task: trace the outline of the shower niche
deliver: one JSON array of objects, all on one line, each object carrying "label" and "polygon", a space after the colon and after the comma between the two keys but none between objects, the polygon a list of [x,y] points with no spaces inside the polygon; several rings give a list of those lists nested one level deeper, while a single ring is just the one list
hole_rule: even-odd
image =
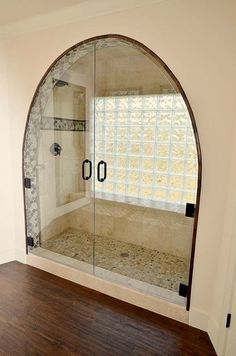
[{"label": "shower niche", "polygon": [[[53,63],[40,83],[33,99],[27,121],[24,144],[24,180],[31,183],[24,187],[27,238],[31,238],[30,254],[46,250],[52,256],[63,256],[62,261],[74,261],[73,266],[81,270],[118,283],[180,303],[190,304],[191,280],[200,192],[201,168],[200,148],[195,121],[189,103],[178,81],[160,58],[142,44],[120,35],[108,35],[89,39],[69,49]],[[59,148],[60,153],[51,152],[52,144],[54,149]]]}]

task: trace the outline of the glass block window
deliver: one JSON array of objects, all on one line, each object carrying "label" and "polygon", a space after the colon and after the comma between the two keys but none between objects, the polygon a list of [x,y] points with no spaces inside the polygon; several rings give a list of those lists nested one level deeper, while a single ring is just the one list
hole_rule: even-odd
[{"label": "glass block window", "polygon": [[100,160],[107,161],[108,171],[106,182],[101,183],[96,180],[95,187],[97,196],[104,198],[135,203],[140,205],[157,207],[174,211],[184,211],[186,202],[195,203],[197,186],[197,154],[194,135],[190,117],[185,104],[180,94],[165,94],[161,95],[140,95],[97,97],[95,103],[95,119],[96,125],[94,146],[96,163]]}]

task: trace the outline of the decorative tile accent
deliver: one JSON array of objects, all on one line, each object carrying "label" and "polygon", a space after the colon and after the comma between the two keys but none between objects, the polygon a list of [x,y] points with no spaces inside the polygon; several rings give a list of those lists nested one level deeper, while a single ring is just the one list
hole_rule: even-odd
[{"label": "decorative tile accent", "polygon": [[67,119],[52,117],[43,117],[41,121],[41,125],[40,129],[43,130],[65,131],[87,131],[88,129],[88,121],[86,120],[75,120]]}]

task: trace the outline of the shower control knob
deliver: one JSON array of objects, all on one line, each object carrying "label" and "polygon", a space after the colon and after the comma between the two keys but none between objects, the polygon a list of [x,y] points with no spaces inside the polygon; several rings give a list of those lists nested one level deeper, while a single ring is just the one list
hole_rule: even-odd
[{"label": "shower control knob", "polygon": [[61,154],[61,150],[62,150],[61,146],[57,143],[53,143],[50,147],[50,151],[52,155],[57,156]]}]

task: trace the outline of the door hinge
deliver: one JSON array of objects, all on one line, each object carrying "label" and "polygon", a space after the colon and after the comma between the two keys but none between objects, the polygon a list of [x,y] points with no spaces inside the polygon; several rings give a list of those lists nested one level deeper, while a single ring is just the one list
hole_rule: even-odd
[{"label": "door hinge", "polygon": [[186,207],[185,214],[186,217],[194,217],[195,211],[195,204],[191,203],[186,203]]},{"label": "door hinge", "polygon": [[226,328],[229,328],[231,323],[231,313],[228,313],[226,319]]},{"label": "door hinge", "polygon": [[179,294],[180,296],[187,297],[188,293],[188,285],[186,285],[182,283],[180,283],[179,288]]},{"label": "door hinge", "polygon": [[24,187],[30,189],[31,187],[31,179],[29,178],[24,178]]},{"label": "door hinge", "polygon": [[34,241],[33,237],[27,236],[27,245],[33,247],[34,247]]}]

